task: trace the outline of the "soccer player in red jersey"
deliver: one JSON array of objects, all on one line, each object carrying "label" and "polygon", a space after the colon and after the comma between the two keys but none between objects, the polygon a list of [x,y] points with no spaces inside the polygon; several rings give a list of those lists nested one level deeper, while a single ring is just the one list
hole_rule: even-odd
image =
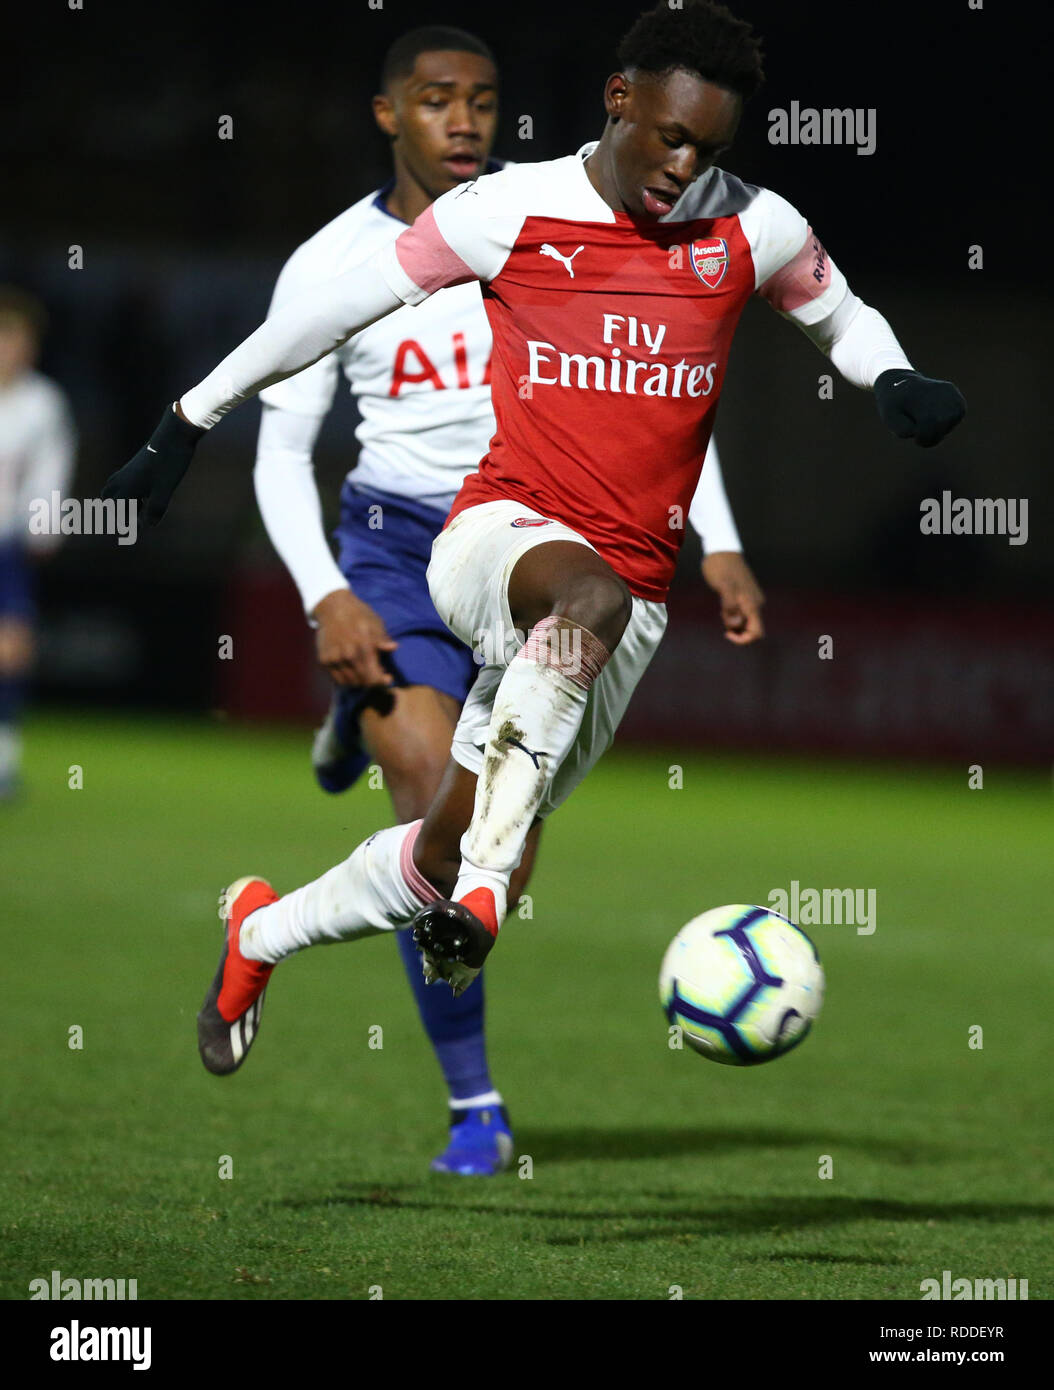
[{"label": "soccer player in red jersey", "polygon": [[359,938],[413,921],[427,974],[461,990],[476,976],[504,920],[508,884],[532,824],[566,799],[607,747],[666,625],[664,600],[684,530],[672,524],[696,488],[739,314],[755,292],[798,325],[856,386],[874,391],[880,415],[895,434],[934,446],[962,419],[966,405],[954,385],[916,373],[884,318],[857,298],[803,217],[784,199],[723,172],[714,162],[735,138],[744,105],[763,80],[758,45],[748,26],[709,0],[689,0],[682,11],[660,4],[637,22],[619,49],[620,69],[604,87],[607,122],[600,141],[565,159],[516,166],[445,193],[391,246],[269,320],[166,413],[149,445],[109,481],[106,494],[145,499],[149,519],[161,517],[202,433],[242,400],[319,359],[369,323],[444,287],[480,280],[493,334],[492,398],[498,426],[489,453],[465,483],[433,551],[428,576],[435,607],[453,632],[488,655],[456,728],[448,772],[424,821],[378,832],[322,878],[280,899],[261,879],[242,880],[228,896],[222,960],[199,1017],[199,1048],[210,1071],[233,1072],[256,1035],[262,996],[274,964],[308,944]]},{"label": "soccer player in red jersey", "polygon": [[[460,710],[478,674],[477,653],[452,636],[432,604],[426,574],[432,548],[467,473],[475,471],[495,431],[489,384],[492,336],[479,286],[475,281],[389,314],[307,369],[265,390],[254,480],[260,509],[272,541],[296,581],[306,613],[318,629],[318,656],[335,683],[329,714],[314,743],[312,760],[319,783],[327,792],[342,793],[372,761],[381,768],[398,823],[416,822],[426,814],[444,772]],[[394,177],[346,209],[298,247],[282,269],[271,305],[271,314],[395,240],[435,199],[464,182],[504,167],[489,157],[497,128],[497,67],[485,42],[450,26],[425,26],[401,36],[386,54],[374,115],[391,142]],[[512,1160],[510,1118],[487,1061],[483,973],[461,996],[425,987],[419,953],[408,929],[392,933],[450,1096],[450,1141],[431,1168],[467,1176],[490,1176]],[[742,646],[761,636],[761,593],[741,552],[713,439],[687,520],[704,540],[703,578],[718,592],[727,639]],[[342,487],[337,564],[326,540],[312,460],[312,448],[344,376],[360,412],[358,456]],[[508,888],[514,904],[526,884],[541,823],[537,823]]]}]

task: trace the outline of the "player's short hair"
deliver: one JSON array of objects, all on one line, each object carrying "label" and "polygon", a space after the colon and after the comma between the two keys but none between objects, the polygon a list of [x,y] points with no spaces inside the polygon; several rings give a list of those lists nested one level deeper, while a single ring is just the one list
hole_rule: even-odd
[{"label": "player's short hair", "polygon": [[467,31],[452,26],[432,25],[419,27],[404,34],[391,45],[384,59],[381,76],[381,89],[386,92],[395,78],[408,76],[412,73],[418,56],[427,52],[450,51],[475,53],[496,64],[493,52],[485,42]]},{"label": "player's short hair", "polygon": [[637,70],[657,75],[681,68],[738,94],[748,101],[764,82],[763,60],[760,41],[747,22],[737,19],[724,5],[708,0],[685,0],[683,8],[675,9],[662,0],[651,10],[643,13],[623,39],[618,49],[618,61],[623,70]]},{"label": "player's short hair", "polygon": [[26,327],[38,340],[43,337],[47,327],[48,317],[43,305],[31,294],[13,285],[0,285],[0,327],[4,327],[14,321]]}]

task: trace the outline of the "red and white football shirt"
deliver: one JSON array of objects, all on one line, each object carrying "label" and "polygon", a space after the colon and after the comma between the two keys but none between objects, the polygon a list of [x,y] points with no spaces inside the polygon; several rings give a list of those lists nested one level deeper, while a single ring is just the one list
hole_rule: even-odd
[{"label": "red and white football shirt", "polygon": [[698,482],[738,318],[751,294],[759,293],[781,312],[808,326],[828,317],[848,294],[847,284],[799,213],[783,199],[715,168],[688,189],[668,216],[657,222],[640,222],[608,207],[588,179],[584,161],[595,145],[572,157],[512,167],[461,186],[437,200],[398,240],[378,252],[373,263],[397,297],[413,306],[443,287],[481,280],[494,343],[490,383],[497,430],[478,472],[468,476],[450,514],[479,503],[509,497],[570,525],[594,545],[639,597],[664,600],[684,533],[677,520],[687,514]]}]

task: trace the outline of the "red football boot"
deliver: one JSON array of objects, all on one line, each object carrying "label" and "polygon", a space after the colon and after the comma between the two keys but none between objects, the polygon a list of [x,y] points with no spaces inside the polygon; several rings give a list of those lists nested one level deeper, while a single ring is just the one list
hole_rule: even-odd
[{"label": "red football boot", "polygon": [[258,877],[244,877],[229,886],[220,897],[220,917],[224,923],[225,937],[217,971],[197,1018],[199,1052],[207,1070],[218,1075],[232,1074],[243,1062],[258,1032],[266,986],[274,967],[244,958],[239,948],[240,930],[249,914],[259,908],[277,901],[279,896],[266,881]]}]

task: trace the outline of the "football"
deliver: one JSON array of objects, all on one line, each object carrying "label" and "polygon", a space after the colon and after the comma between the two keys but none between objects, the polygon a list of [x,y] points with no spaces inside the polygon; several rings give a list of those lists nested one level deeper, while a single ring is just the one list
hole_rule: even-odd
[{"label": "football", "polygon": [[824,974],[815,945],[793,922],[764,907],[732,904],[712,909],[691,920],[677,933],[663,957],[659,982],[661,1002],[670,1025],[679,1027],[686,1043],[701,1055],[719,1063],[740,1066],[755,1065],[783,1055],[806,1038],[821,1008],[824,992]]}]

